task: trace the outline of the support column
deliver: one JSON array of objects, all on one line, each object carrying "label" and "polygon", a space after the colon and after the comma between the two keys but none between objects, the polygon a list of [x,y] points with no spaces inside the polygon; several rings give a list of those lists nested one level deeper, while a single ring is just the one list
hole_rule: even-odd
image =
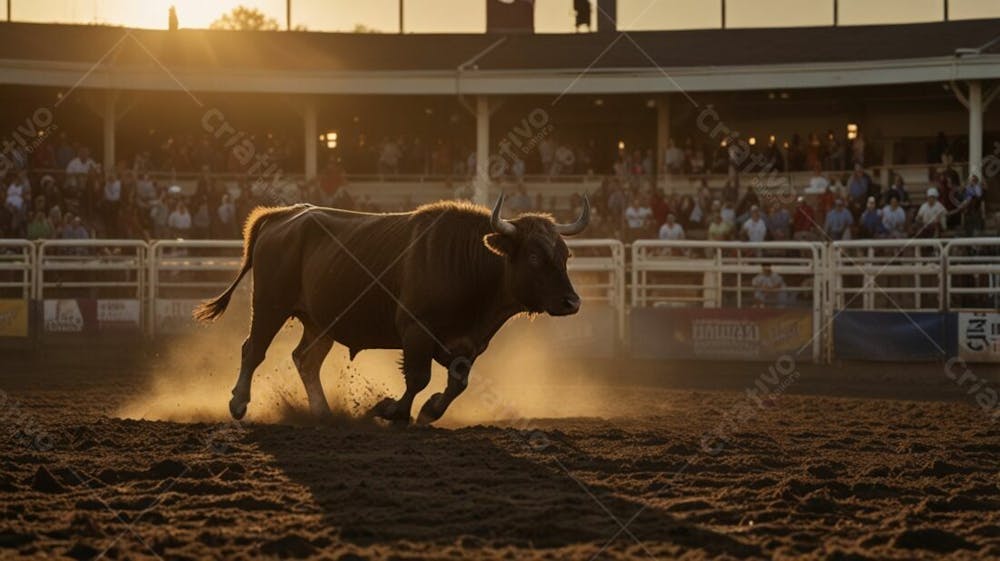
[{"label": "support column", "polygon": [[104,101],[102,113],[103,133],[103,168],[106,173],[115,170],[116,160],[115,150],[116,146],[116,123],[117,119],[116,106],[117,92],[108,89],[104,94]]},{"label": "support column", "polygon": [[880,176],[880,180],[883,190],[887,190],[890,186],[890,172],[892,168],[894,159],[894,139],[888,138],[884,140],[882,166]]},{"label": "support column", "polygon": [[305,155],[304,170],[304,174],[307,181],[316,177],[318,172],[317,155],[318,138],[317,123],[317,113],[316,102],[314,98],[310,97],[305,100],[303,113],[304,131],[304,149]]},{"label": "support column", "polygon": [[975,174],[982,177],[981,171],[983,150],[983,99],[981,82],[977,80],[968,82],[969,90],[968,98],[969,120],[969,175]]},{"label": "support column", "polygon": [[476,98],[476,169],[473,185],[474,189],[473,203],[489,206],[489,185],[490,181],[489,174],[490,105],[488,96],[481,95]]},{"label": "support column", "polygon": [[656,160],[657,166],[655,174],[659,175],[666,173],[665,151],[668,147],[670,123],[669,95],[665,94],[656,99],[657,113],[657,127]]}]

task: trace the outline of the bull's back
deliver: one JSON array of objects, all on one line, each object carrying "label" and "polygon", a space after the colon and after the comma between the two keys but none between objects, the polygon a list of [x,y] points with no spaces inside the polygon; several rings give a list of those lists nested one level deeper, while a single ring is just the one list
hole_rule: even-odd
[{"label": "bull's back", "polygon": [[265,298],[268,303],[276,300],[290,307],[293,314],[327,332],[340,342],[352,348],[394,348],[399,346],[395,323],[402,257],[410,242],[408,214],[377,215],[313,207],[298,213],[291,213],[263,230],[255,252],[255,304],[260,305],[257,294],[258,288],[273,293]]}]

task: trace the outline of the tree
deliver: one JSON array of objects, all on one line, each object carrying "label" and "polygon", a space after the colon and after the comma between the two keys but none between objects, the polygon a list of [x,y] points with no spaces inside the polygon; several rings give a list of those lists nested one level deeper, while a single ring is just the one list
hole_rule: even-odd
[{"label": "tree", "polygon": [[250,31],[273,31],[279,29],[279,23],[273,18],[269,17],[255,8],[250,8],[243,6],[237,6],[230,13],[222,15],[219,19],[215,20],[210,26],[211,29],[220,29]]}]

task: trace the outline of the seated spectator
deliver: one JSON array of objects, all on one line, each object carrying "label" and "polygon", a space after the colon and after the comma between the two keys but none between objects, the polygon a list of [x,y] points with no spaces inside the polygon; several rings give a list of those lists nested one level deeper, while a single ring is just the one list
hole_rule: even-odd
[{"label": "seated spectator", "polygon": [[524,184],[518,184],[514,194],[510,197],[509,202],[505,203],[505,206],[510,209],[512,216],[516,216],[523,213],[533,211],[533,204],[531,198],[526,191]]},{"label": "seated spectator", "polygon": [[225,193],[222,197],[221,201],[217,209],[216,235],[224,239],[238,238],[239,230],[236,220],[236,208],[229,193]]},{"label": "seated spectator", "polygon": [[828,212],[825,219],[824,228],[825,233],[830,239],[835,240],[849,239],[851,226],[855,223],[851,212],[846,209],[844,198],[837,198],[833,209]]},{"label": "seated spectator", "polygon": [[28,240],[38,240],[53,238],[53,232],[52,227],[44,213],[40,210],[35,212],[32,219],[27,225],[26,236]]},{"label": "seated spectator", "polygon": [[666,220],[659,229],[659,240],[681,240],[685,239],[685,233],[683,228],[680,224],[676,222],[676,217],[672,214],[668,214]]},{"label": "seated spectator", "polygon": [[939,196],[939,191],[933,187],[927,190],[926,196],[926,200],[919,208],[915,218],[915,226],[918,228],[916,236],[933,237],[938,237],[942,231],[946,228],[946,221],[948,213],[943,204],[938,200]]},{"label": "seated spectator", "polygon": [[707,236],[709,241],[727,241],[731,239],[733,227],[732,223],[724,220],[721,213],[714,213],[708,228]]},{"label": "seated spectator", "polygon": [[85,148],[80,149],[75,157],[66,165],[66,186],[73,190],[81,190],[84,186],[84,182],[88,174],[97,169],[97,164],[90,158],[89,149]]},{"label": "seated spectator", "polygon": [[643,235],[648,228],[648,222],[652,215],[651,209],[641,201],[638,196],[633,196],[628,207],[625,209],[625,219],[628,232],[629,240],[634,240],[643,237]]},{"label": "seated spectator", "polygon": [[156,184],[152,181],[148,173],[143,175],[136,183],[135,202],[140,209],[148,210],[151,206],[152,202],[157,196]]},{"label": "seated spectator", "polygon": [[730,225],[731,229],[736,221],[736,212],[732,201],[726,200],[723,204],[720,213],[722,220]]},{"label": "seated spectator", "polygon": [[816,239],[816,229],[817,225],[816,221],[815,212],[811,205],[807,202],[805,198],[800,196],[797,200],[797,205],[794,212],[793,221],[793,239],[800,241],[810,241]]},{"label": "seated spectator", "polygon": [[788,211],[784,208],[778,202],[774,202],[772,205],[765,222],[767,226],[768,232],[772,240],[781,241],[788,240],[790,236],[791,217]]},{"label": "seated spectator", "polygon": [[866,203],[866,207],[861,216],[859,222],[861,237],[868,238],[879,238],[886,237],[888,232],[883,223],[883,219],[881,211],[877,208],[875,197],[869,197]]},{"label": "seated spectator", "polygon": [[29,194],[22,183],[18,181],[13,181],[7,188],[5,202],[6,206],[10,207],[18,211],[24,211],[26,198]]},{"label": "seated spectator", "polygon": [[908,194],[906,191],[902,176],[897,174],[894,179],[892,184],[885,194],[885,200],[887,205],[892,197],[896,197],[900,205],[901,204],[905,204],[909,202]]},{"label": "seated spectator", "polygon": [[677,146],[673,139],[669,139],[667,148],[664,155],[666,170],[667,173],[676,174],[682,173],[685,165],[685,156],[683,150]]},{"label": "seated spectator", "polygon": [[752,242],[762,242],[766,240],[767,234],[767,225],[763,219],[759,208],[756,205],[750,208],[750,217],[742,224],[741,233],[745,240]]},{"label": "seated spectator", "polygon": [[773,270],[770,264],[763,264],[761,272],[753,278],[752,283],[754,290],[754,301],[756,307],[779,307],[785,305],[785,295],[784,291],[786,287],[785,283],[782,277]]},{"label": "seated spectator", "polygon": [[90,239],[90,233],[83,225],[81,217],[67,214],[67,220],[65,225],[60,233],[60,238],[65,239],[76,239],[74,240]]},{"label": "seated spectator", "polygon": [[907,235],[907,218],[906,211],[900,206],[898,197],[890,195],[889,202],[882,210],[882,224],[888,237],[897,238],[905,238]]},{"label": "seated spectator", "polygon": [[190,237],[190,233],[193,225],[192,217],[183,201],[178,201],[174,211],[170,213],[167,222],[167,227],[171,236],[178,238],[186,238]]},{"label": "seated spectator", "polygon": [[830,185],[829,179],[823,174],[819,165],[814,167],[814,174],[810,179],[809,184],[805,191],[807,194],[820,194],[825,192]]}]

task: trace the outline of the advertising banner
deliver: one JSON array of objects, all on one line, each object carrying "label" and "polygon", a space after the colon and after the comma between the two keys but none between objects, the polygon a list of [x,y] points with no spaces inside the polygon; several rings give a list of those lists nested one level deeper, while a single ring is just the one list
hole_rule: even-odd
[{"label": "advertising banner", "polygon": [[958,314],[957,324],[958,338],[957,344],[958,350],[958,357],[967,362],[1000,362],[1000,313],[985,312],[975,313],[963,313]]},{"label": "advertising banner", "polygon": [[631,320],[632,355],[638,358],[669,358],[723,360],[773,360],[781,356],[812,357],[812,311],[801,309],[762,309],[640,308],[632,311]]},{"label": "advertising banner", "polygon": [[43,301],[43,322],[44,330],[49,333],[75,333],[124,330],[139,330],[141,326],[140,321],[140,311],[141,305],[138,300],[124,299],[57,299]]},{"label": "advertising banner", "polygon": [[0,337],[28,337],[29,333],[29,301],[21,299],[0,299]]},{"label": "advertising banner", "polygon": [[914,312],[856,311],[846,310],[837,314],[833,320],[834,338],[834,352],[837,359],[885,361],[927,361],[942,360],[955,355],[955,323],[957,314],[940,312]]}]

